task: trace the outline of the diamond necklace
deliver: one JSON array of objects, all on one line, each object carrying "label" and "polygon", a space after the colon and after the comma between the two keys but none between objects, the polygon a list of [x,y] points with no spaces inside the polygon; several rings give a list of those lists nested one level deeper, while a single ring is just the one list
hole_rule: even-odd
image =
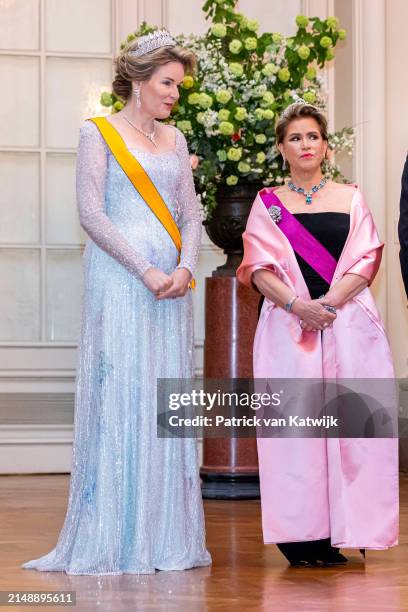
[{"label": "diamond necklace", "polygon": [[312,196],[316,193],[326,185],[327,179],[323,177],[319,184],[312,187],[310,191],[305,191],[305,188],[297,187],[291,180],[288,184],[288,188],[297,193],[304,195],[306,198],[306,204],[312,204]]},{"label": "diamond necklace", "polygon": [[123,115],[122,115],[127,122],[135,129],[141,134],[144,136],[157,148],[157,144],[155,141],[156,135],[155,131],[155,127],[154,126],[152,132],[146,132],[137,126],[123,113]]}]

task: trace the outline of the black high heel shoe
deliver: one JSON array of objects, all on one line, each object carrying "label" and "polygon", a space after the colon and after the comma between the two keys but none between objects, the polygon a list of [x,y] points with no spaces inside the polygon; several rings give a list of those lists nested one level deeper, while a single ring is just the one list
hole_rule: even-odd
[{"label": "black high heel shoe", "polygon": [[277,546],[280,551],[288,561],[291,567],[315,567],[318,565],[314,557],[310,553],[308,545],[307,547],[308,542],[293,542],[289,543],[285,543],[277,544]]},{"label": "black high heel shoe", "polygon": [[321,540],[313,541],[285,543],[277,544],[278,548],[289,562],[292,567],[327,567],[344,565],[349,561],[346,557],[340,553],[339,549],[331,546],[329,537]]},{"label": "black high heel shoe", "polygon": [[331,546],[330,539],[328,538],[315,542],[315,553],[316,561],[321,565],[327,567],[340,565],[344,565],[349,561],[345,556],[341,554],[339,549]]}]

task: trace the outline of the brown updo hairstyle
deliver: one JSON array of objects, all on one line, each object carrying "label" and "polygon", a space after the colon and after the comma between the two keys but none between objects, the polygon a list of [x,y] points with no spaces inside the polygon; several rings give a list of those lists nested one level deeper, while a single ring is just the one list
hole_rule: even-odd
[{"label": "brown updo hairstyle", "polygon": [[185,73],[189,74],[193,73],[196,65],[196,58],[193,52],[180,46],[173,46],[161,47],[139,57],[129,54],[137,48],[137,39],[125,48],[114,61],[116,69],[116,74],[112,86],[113,92],[125,102],[131,96],[132,88],[132,81],[148,81],[156,69],[170,62],[178,62],[183,65]]},{"label": "brown updo hairstyle", "polygon": [[286,136],[290,124],[295,120],[306,117],[313,118],[317,122],[321,136],[324,141],[328,142],[328,126],[326,117],[315,106],[308,104],[294,104],[290,109],[289,107],[285,116],[279,118],[275,127],[276,145],[282,144]]}]

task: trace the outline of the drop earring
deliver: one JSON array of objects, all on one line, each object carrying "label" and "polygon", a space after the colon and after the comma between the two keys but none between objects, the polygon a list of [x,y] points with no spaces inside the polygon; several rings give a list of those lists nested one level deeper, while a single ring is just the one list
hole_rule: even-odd
[{"label": "drop earring", "polygon": [[322,170],[324,173],[327,172],[328,169],[330,165],[330,161],[327,150],[322,160],[321,165]]},{"label": "drop earring", "polygon": [[136,101],[136,107],[139,108],[141,107],[141,102],[140,89],[140,85],[135,85],[135,86],[133,89],[133,94],[135,95]]},{"label": "drop earring", "polygon": [[287,168],[287,165],[286,158],[282,155],[283,158],[282,169],[284,172]]}]

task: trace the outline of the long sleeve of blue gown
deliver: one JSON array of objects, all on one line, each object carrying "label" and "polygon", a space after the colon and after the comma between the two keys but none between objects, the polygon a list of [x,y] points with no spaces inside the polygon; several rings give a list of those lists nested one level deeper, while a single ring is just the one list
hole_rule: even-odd
[{"label": "long sleeve of blue gown", "polygon": [[108,151],[107,146],[97,127],[93,123],[88,121],[81,127],[77,158],[76,184],[77,202],[80,224],[91,239],[102,249],[136,276],[141,277],[153,265],[133,248],[105,213],[105,190],[108,162]]},{"label": "long sleeve of blue gown", "polygon": [[193,275],[197,261],[201,240],[202,224],[201,213],[195,190],[188,149],[185,137],[178,129],[176,132],[176,151],[179,156],[181,164],[181,170],[178,191],[179,217],[177,221],[182,238],[182,248],[180,261],[178,268],[182,267],[188,269]]}]

